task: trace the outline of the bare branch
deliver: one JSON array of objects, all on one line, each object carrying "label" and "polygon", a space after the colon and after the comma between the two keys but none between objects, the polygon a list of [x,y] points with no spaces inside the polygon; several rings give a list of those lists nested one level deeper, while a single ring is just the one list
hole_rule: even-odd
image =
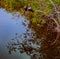
[{"label": "bare branch", "polygon": [[53,45],[56,43],[60,36],[60,27],[56,27],[55,29],[57,32],[57,36],[53,43],[50,44]]},{"label": "bare branch", "polygon": [[49,0],[53,6],[56,12],[57,12],[57,9],[55,5],[52,0]]},{"label": "bare branch", "polygon": [[52,0],[49,0],[53,6],[55,10],[55,11],[57,14],[58,22],[60,18],[59,16],[60,12],[57,10],[56,6],[53,2]]},{"label": "bare branch", "polygon": [[51,18],[56,24],[58,28],[59,27],[59,23],[55,20],[57,19]]}]

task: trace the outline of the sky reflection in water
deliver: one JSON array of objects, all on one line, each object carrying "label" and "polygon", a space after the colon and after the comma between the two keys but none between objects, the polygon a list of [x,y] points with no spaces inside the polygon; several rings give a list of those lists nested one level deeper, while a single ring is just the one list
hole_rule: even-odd
[{"label": "sky reflection in water", "polygon": [[[9,13],[4,9],[1,8],[0,11],[0,59],[29,59],[29,55],[28,57],[25,53],[24,55],[17,53],[19,52],[15,53],[11,54],[13,55],[9,55],[9,54],[6,47],[7,43],[8,42],[13,38],[14,38],[16,33],[18,33],[18,35],[20,35],[24,33],[25,32],[28,25],[24,27],[22,24],[22,23],[24,20],[25,19],[21,16],[19,17],[15,17],[10,14],[12,13]],[[30,23],[29,22],[28,20],[26,24]]]}]

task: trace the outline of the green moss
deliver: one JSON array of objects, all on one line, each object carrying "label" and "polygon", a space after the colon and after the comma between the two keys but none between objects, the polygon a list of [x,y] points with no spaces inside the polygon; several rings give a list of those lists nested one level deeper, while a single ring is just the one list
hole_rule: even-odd
[{"label": "green moss", "polygon": [[[50,2],[49,0],[28,0],[30,1],[26,0],[2,0],[2,2],[1,0],[2,4],[7,11],[10,12],[15,10],[18,11],[22,14],[24,13],[24,6],[28,6],[27,5],[31,6],[34,11],[33,13],[29,12],[25,15],[29,20],[32,20],[32,22],[36,22],[36,20],[40,20],[39,16],[42,15],[38,12],[34,12],[37,10],[41,11],[45,14],[47,15],[51,14],[54,10],[53,6]],[[54,3],[59,4],[60,4],[60,0],[53,0]]]}]

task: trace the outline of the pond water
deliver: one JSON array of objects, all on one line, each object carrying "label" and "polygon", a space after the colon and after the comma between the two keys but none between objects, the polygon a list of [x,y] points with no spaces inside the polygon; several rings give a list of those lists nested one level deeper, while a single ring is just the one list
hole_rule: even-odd
[{"label": "pond water", "polygon": [[[12,14],[7,12],[6,10],[1,8],[0,11],[0,59],[30,59],[30,57],[25,54],[21,54],[17,52],[18,53],[14,53],[10,55],[8,52],[6,47],[7,43],[8,42],[13,38],[14,38],[16,33],[18,33],[18,35],[20,35],[24,33],[25,32],[29,23],[29,21],[26,22],[26,24],[27,26],[23,26],[22,23],[23,21],[27,21],[21,16],[17,17],[15,17],[19,15],[17,14],[13,16],[12,15]],[[17,11],[17,13],[18,13],[18,12]]]}]

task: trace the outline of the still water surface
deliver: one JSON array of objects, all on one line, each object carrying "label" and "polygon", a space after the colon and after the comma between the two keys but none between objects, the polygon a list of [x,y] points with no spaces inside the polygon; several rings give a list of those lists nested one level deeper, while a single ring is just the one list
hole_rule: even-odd
[{"label": "still water surface", "polygon": [[[16,15],[15,16],[12,16],[12,14],[7,12],[5,9],[2,9],[2,8],[0,9],[0,59],[30,59],[30,57],[25,54],[21,54],[18,51],[17,53],[14,53],[11,55],[8,53],[7,48],[6,48],[7,42],[9,42],[13,38],[14,38],[16,33],[18,33],[18,35],[20,35],[23,34],[26,31],[26,29],[29,23],[29,21],[26,22],[26,24],[27,26],[24,26],[22,24],[23,21],[25,21],[25,19],[22,16],[16,17]],[[17,12],[17,13],[19,13]],[[17,15],[18,15],[18,14]]]}]

